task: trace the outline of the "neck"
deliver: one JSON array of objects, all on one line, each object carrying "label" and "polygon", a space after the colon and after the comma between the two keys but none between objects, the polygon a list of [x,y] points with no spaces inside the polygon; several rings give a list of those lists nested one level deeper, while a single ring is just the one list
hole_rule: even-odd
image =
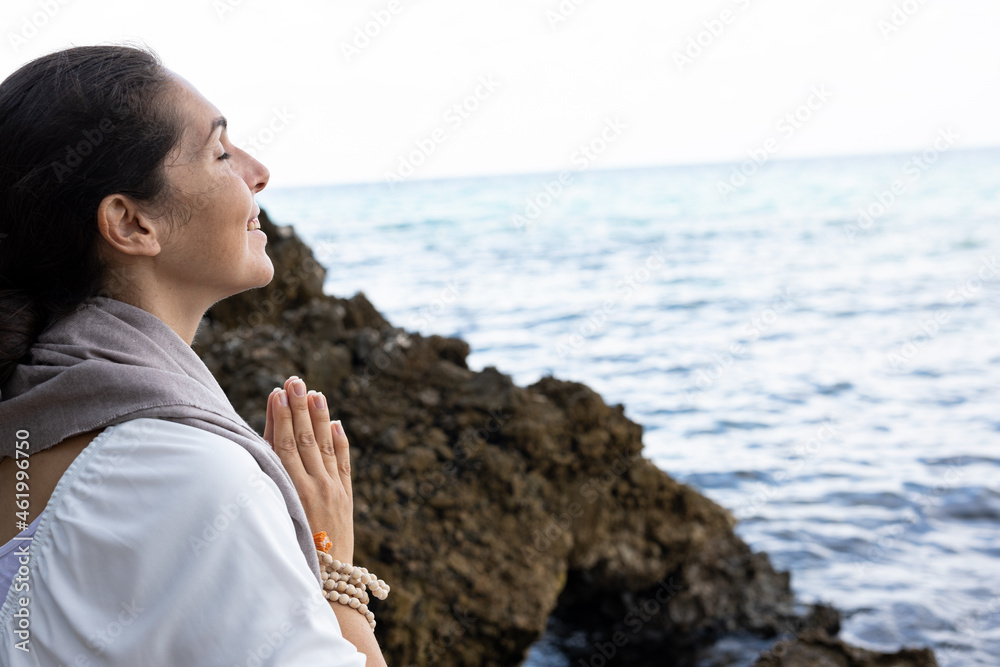
[{"label": "neck", "polygon": [[176,304],[158,304],[152,308],[143,308],[166,323],[188,346],[192,345],[202,318],[207,308],[201,309],[197,308],[191,309],[176,307]]},{"label": "neck", "polygon": [[155,316],[166,324],[189,346],[193,344],[199,325],[205,313],[214,302],[195,294],[188,290],[167,289],[153,289],[135,290],[128,294],[116,295],[115,298],[142,309]]}]

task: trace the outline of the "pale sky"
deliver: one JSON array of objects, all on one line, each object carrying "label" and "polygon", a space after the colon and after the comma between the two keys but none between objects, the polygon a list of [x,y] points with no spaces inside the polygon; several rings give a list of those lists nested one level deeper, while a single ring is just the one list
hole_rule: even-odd
[{"label": "pale sky", "polygon": [[[407,179],[571,170],[581,144],[607,145],[587,163],[594,169],[744,160],[748,151],[773,150],[772,158],[916,151],[930,146],[939,128],[950,127],[960,136],[959,148],[999,146],[1000,2],[993,0],[723,0],[684,3],[660,0],[374,0],[334,3],[318,0],[179,0],[3,0],[0,64],[4,76],[35,56],[71,45],[140,40],[158,52],[167,66],[192,82],[229,118],[232,140],[253,149],[272,172],[271,187],[384,180],[408,165]],[[368,42],[354,39],[368,27]],[[782,120],[798,111],[798,121]]]}]

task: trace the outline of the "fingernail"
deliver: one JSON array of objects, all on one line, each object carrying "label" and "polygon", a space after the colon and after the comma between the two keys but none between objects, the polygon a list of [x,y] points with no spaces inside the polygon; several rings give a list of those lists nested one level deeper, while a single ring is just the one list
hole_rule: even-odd
[{"label": "fingernail", "polygon": [[292,390],[297,397],[301,397],[305,395],[306,388],[304,382],[298,379],[296,379],[291,386]]},{"label": "fingernail", "polygon": [[278,396],[279,403],[283,406],[287,406],[288,402],[287,393],[282,390]]},{"label": "fingernail", "polygon": [[338,420],[331,422],[333,423],[338,434],[339,435],[344,435],[344,432],[342,424],[340,420]]},{"label": "fingernail", "polygon": [[324,396],[320,393],[312,393],[312,400],[314,409],[321,410],[325,408],[325,400]]}]

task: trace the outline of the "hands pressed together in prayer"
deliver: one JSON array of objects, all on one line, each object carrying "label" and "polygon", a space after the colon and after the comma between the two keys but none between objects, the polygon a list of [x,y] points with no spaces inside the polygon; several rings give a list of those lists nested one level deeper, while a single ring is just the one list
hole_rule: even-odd
[{"label": "hands pressed together in prayer", "polygon": [[305,383],[295,375],[285,381],[283,388],[277,388],[268,396],[264,439],[270,444],[289,474],[302,502],[312,532],[325,531],[333,544],[330,554],[339,561],[353,563],[354,549],[353,504],[349,444],[340,421],[331,422],[329,408],[323,395],[306,389]]}]

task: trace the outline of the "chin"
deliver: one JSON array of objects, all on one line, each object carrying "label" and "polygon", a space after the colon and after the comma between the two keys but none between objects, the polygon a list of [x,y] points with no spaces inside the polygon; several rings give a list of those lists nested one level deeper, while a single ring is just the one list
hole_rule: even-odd
[{"label": "chin", "polygon": [[257,279],[254,284],[247,289],[264,287],[270,283],[274,276],[274,268],[269,256],[265,256],[266,261],[266,265],[260,267],[256,274]]}]

